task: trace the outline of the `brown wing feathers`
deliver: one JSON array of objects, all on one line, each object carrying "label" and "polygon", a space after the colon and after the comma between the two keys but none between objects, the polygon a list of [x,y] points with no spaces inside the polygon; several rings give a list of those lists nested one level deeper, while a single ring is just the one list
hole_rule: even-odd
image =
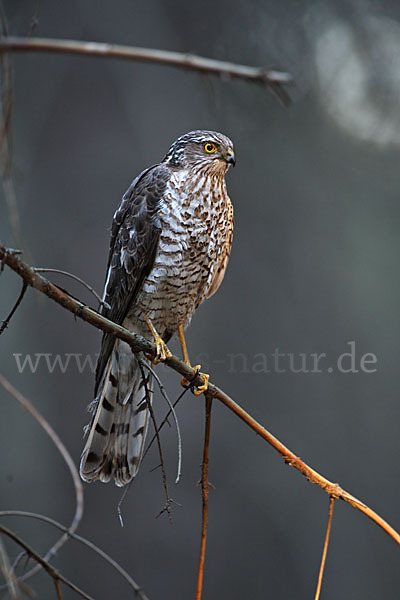
[{"label": "brown wing feathers", "polygon": [[[143,282],[153,266],[161,229],[157,214],[160,200],[165,190],[170,174],[169,169],[164,165],[158,165],[143,172],[132,184],[123,197],[122,202],[113,219],[106,285],[104,299],[111,308],[102,308],[102,314],[111,320],[121,325],[129,308],[135,300]],[[95,393],[96,394],[116,337],[104,333],[96,371]]]}]

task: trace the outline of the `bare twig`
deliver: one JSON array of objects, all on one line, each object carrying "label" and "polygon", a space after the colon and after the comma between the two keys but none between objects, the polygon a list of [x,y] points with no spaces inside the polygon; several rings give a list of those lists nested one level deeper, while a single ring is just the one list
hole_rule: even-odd
[{"label": "bare twig", "polygon": [[[2,176],[2,181],[4,196],[7,206],[9,221],[13,238],[16,245],[23,247],[20,220],[15,190],[11,172],[10,130],[13,102],[13,87],[12,83],[13,77],[11,59],[3,52],[0,56],[0,70],[2,74],[1,80],[0,117],[0,161]],[[0,3],[0,16],[1,38],[6,40],[7,32],[7,22],[2,3]]]},{"label": "bare twig", "polygon": [[57,597],[58,600],[62,600],[62,593],[60,584],[59,579],[55,579],[54,581],[56,589]]},{"label": "bare twig", "polygon": [[3,322],[0,328],[0,336],[3,332],[3,331],[7,328],[10,321],[20,304],[21,303],[26,291],[27,287],[26,283],[24,281],[23,283],[22,288],[19,296],[14,306],[9,314]]},{"label": "bare twig", "polygon": [[[169,411],[168,414],[172,414],[176,428],[178,445],[178,456],[177,475],[175,480],[175,484],[179,483],[181,474],[182,458],[182,442],[180,429],[178,419],[173,405],[170,400],[160,379],[154,370],[150,365],[143,361],[142,360],[142,365],[150,372],[156,381],[163,397],[166,401],[169,407]],[[160,431],[162,424],[157,428],[157,432],[161,432]]]},{"label": "bare twig", "polygon": [[[18,255],[0,244],[0,259],[19,275],[28,284],[43,293],[80,318],[105,332],[110,333],[128,343],[134,352],[142,351],[153,356],[157,355],[155,345],[144,338],[107,319],[64,292],[36,273],[32,267],[22,261]],[[300,471],[310,482],[316,484],[332,497],[341,499],[362,512],[380,527],[400,545],[400,534],[375,512],[362,502],[341,488],[338,483],[333,483],[310,467],[299,458],[225,393],[209,381],[208,392],[212,397],[216,398],[248,425],[255,432],[272,446],[284,459],[286,463]],[[198,387],[204,384],[202,376],[174,355],[166,360],[165,364],[189,380],[193,378],[193,384]]]},{"label": "bare twig", "polygon": [[141,371],[142,380],[144,384],[145,392],[145,396],[147,405],[153,424],[155,431],[157,442],[161,466],[162,476],[162,481],[165,493],[166,499],[166,505],[160,512],[157,516],[159,516],[165,512],[167,512],[170,522],[172,522],[171,513],[171,499],[169,495],[168,484],[167,480],[165,464],[162,449],[162,447],[154,412],[151,401],[149,389],[147,383],[147,379],[144,372],[143,363],[142,359],[138,359],[138,363]]},{"label": "bare twig", "polygon": [[[8,174],[11,163],[8,143],[9,125],[10,127],[13,99],[12,72],[12,65],[10,59],[7,55],[3,54],[0,57],[0,62],[2,74],[1,87],[0,118],[0,143],[3,175]],[[8,32],[8,26],[6,17],[2,2],[0,0],[0,20],[1,38],[6,39]]]},{"label": "bare twig", "polygon": [[8,52],[27,51],[66,53],[100,57],[125,59],[173,66],[203,73],[244,80],[263,85],[276,95],[285,106],[290,103],[290,98],[283,86],[293,83],[293,79],[290,74],[272,69],[248,66],[196,56],[191,54],[103,43],[69,40],[38,38],[7,37],[0,40],[0,51]]},{"label": "bare twig", "polygon": [[[173,408],[175,409],[175,408],[179,402],[188,391],[189,389],[190,388],[186,387],[185,388],[178,397],[173,404]],[[160,432],[162,428],[168,421],[168,419],[171,414],[171,409],[170,409],[165,416],[158,428],[158,432]],[[145,456],[150,449],[156,437],[155,433],[154,432],[153,436],[143,454],[143,458]]]},{"label": "bare twig", "polygon": [[[47,421],[37,410],[28,399],[21,394],[5,377],[0,374],[0,385],[16,400],[21,404],[24,409],[28,411],[31,415],[39,424],[43,428],[59,451],[71,474],[75,490],[76,503],[76,507],[74,516],[70,526],[67,530],[45,555],[44,560],[49,561],[66,542],[69,538],[71,533],[75,532],[82,518],[84,505],[83,492],[82,484],[74,462],[69,452],[57,434]],[[38,564],[33,568],[20,579],[25,580],[40,570],[40,564]]]},{"label": "bare twig", "polygon": [[319,600],[322,583],[327,553],[330,535],[333,513],[335,499],[332,495],[330,498],[329,511],[328,521],[325,539],[323,551],[320,568],[317,586],[315,597],[315,600]]},{"label": "bare twig", "polygon": [[[92,542],[75,533],[69,532],[69,536],[73,539],[86,546],[96,553],[109,563],[118,573],[122,575],[141,600],[148,600],[148,598],[138,585],[126,571],[113,559]],[[64,532],[68,532],[68,528],[48,517],[38,514],[25,511],[19,511],[15,510],[13,511],[0,511],[0,517],[5,517],[16,516],[36,519],[48,523],[53,526]]]},{"label": "bare twig", "polygon": [[202,496],[202,519],[201,540],[197,583],[196,600],[201,600],[202,594],[204,567],[207,535],[208,513],[208,499],[209,493],[208,470],[209,445],[210,441],[211,414],[212,404],[212,396],[206,393],[205,396],[205,429],[202,468],[202,476],[201,480]]},{"label": "bare twig", "polygon": [[24,549],[25,552],[33,559],[52,577],[55,582],[58,580],[62,582],[86,600],[94,600],[94,599],[66,578],[47,561],[34,550],[26,544],[26,542],[19,537],[12,531],[0,524],[0,532],[7,536]]},{"label": "bare twig", "polygon": [[117,505],[117,513],[120,524],[123,529],[124,525],[124,524],[122,512],[122,506],[127,495],[129,491],[133,480],[132,480],[128,482],[123,491],[120,499]]},{"label": "bare twig", "polygon": [[88,284],[81,278],[73,274],[66,271],[53,268],[49,268],[35,267],[34,270],[38,273],[44,273],[49,272],[61,274],[71,278],[77,281],[84,286],[87,290],[93,294],[98,301],[100,305],[110,308],[109,304],[103,301],[99,294],[95,291],[93,287]]},{"label": "bare twig", "polygon": [[19,600],[20,596],[17,582],[10,563],[9,558],[2,540],[0,537],[0,570],[3,574],[6,581],[6,587],[10,595],[10,600]]}]

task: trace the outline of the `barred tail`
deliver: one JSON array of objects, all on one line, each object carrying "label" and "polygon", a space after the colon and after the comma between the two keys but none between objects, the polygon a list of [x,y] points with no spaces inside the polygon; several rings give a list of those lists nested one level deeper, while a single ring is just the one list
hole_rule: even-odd
[{"label": "barred tail", "polygon": [[117,341],[107,364],[98,394],[93,405],[94,414],[86,444],[81,457],[80,472],[82,479],[88,482],[98,480],[107,483],[113,476],[117,486],[124,486],[137,474],[143,453],[145,439],[147,431],[149,410],[148,404],[151,400],[151,377],[145,372],[145,382],[141,369],[135,356],[128,345],[121,341]]}]

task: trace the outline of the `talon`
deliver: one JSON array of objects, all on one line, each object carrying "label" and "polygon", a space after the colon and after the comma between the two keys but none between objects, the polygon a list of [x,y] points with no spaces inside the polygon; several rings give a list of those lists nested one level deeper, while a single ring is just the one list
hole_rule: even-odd
[{"label": "talon", "polygon": [[[181,385],[184,387],[190,387],[195,395],[200,395],[207,391],[208,387],[208,383],[210,376],[207,374],[200,372],[201,365],[196,365],[198,366],[193,367],[196,371],[191,381],[188,381],[184,376],[181,380]],[[183,325],[179,324],[178,327],[178,333],[183,355],[183,359],[186,365],[191,366],[188,353],[184,334],[184,330]],[[204,382],[201,386],[197,387],[192,385],[192,381],[198,376],[196,375],[200,375],[204,378]]]},{"label": "talon", "polygon": [[[197,396],[202,394],[206,392],[208,388],[208,384],[210,376],[209,374],[206,374],[199,371],[198,374],[199,375],[204,378],[204,383],[193,390],[193,393]],[[194,367],[195,369],[199,369],[201,365],[197,365],[199,366]]]},{"label": "talon", "polygon": [[[206,392],[208,388],[208,382],[211,375],[200,372],[201,365],[197,365],[192,368],[196,371],[195,375],[193,379],[199,375],[204,378],[204,383],[198,387],[194,387],[192,390],[195,395],[200,395]],[[190,382],[183,376],[181,380],[181,384],[183,387],[192,386],[192,381]]]},{"label": "talon", "polygon": [[[180,383],[181,383],[182,386],[188,388],[188,389],[192,389],[194,388],[193,384],[193,380],[199,375],[199,365],[198,367],[197,365],[195,374],[193,376],[190,381],[186,379],[187,378],[183,376]],[[190,368],[191,366],[190,362],[185,360],[185,364],[187,364]]]},{"label": "talon", "polygon": [[169,349],[167,345],[162,339],[162,338],[158,336],[154,338],[154,342],[156,345],[156,355],[153,360],[154,364],[156,364],[160,362],[163,362],[172,357],[172,354]]},{"label": "talon", "polygon": [[154,364],[158,364],[159,362],[163,362],[172,357],[172,354],[169,349],[167,345],[157,332],[150,319],[146,315],[145,320],[153,336],[156,347],[156,354],[154,358],[152,356],[152,360]]}]

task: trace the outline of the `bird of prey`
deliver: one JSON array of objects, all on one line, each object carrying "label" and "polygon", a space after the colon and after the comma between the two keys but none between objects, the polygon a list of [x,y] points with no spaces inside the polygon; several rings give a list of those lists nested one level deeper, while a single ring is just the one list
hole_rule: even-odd
[{"label": "bird of prey", "polygon": [[[184,329],[201,303],[216,292],[223,279],[231,249],[233,229],[233,208],[226,189],[225,175],[230,165],[235,165],[233,142],[222,133],[196,129],[180,137],[174,142],[161,162],[143,171],[131,184],[113,218],[108,264],[101,313],[107,318],[156,343],[157,350],[156,363],[171,356],[166,343],[178,331],[185,363],[190,364],[184,337]],[[86,445],[82,454],[80,469],[81,477],[88,482],[99,480],[106,483],[113,477],[117,486],[127,485],[136,474],[141,461],[147,429],[152,385],[151,376],[143,377],[143,367],[129,345],[110,334],[104,334],[96,370],[95,399],[91,405],[93,416]],[[204,385],[195,391],[202,394],[207,388],[208,376],[203,375]],[[139,359],[149,362],[149,357]]]}]

